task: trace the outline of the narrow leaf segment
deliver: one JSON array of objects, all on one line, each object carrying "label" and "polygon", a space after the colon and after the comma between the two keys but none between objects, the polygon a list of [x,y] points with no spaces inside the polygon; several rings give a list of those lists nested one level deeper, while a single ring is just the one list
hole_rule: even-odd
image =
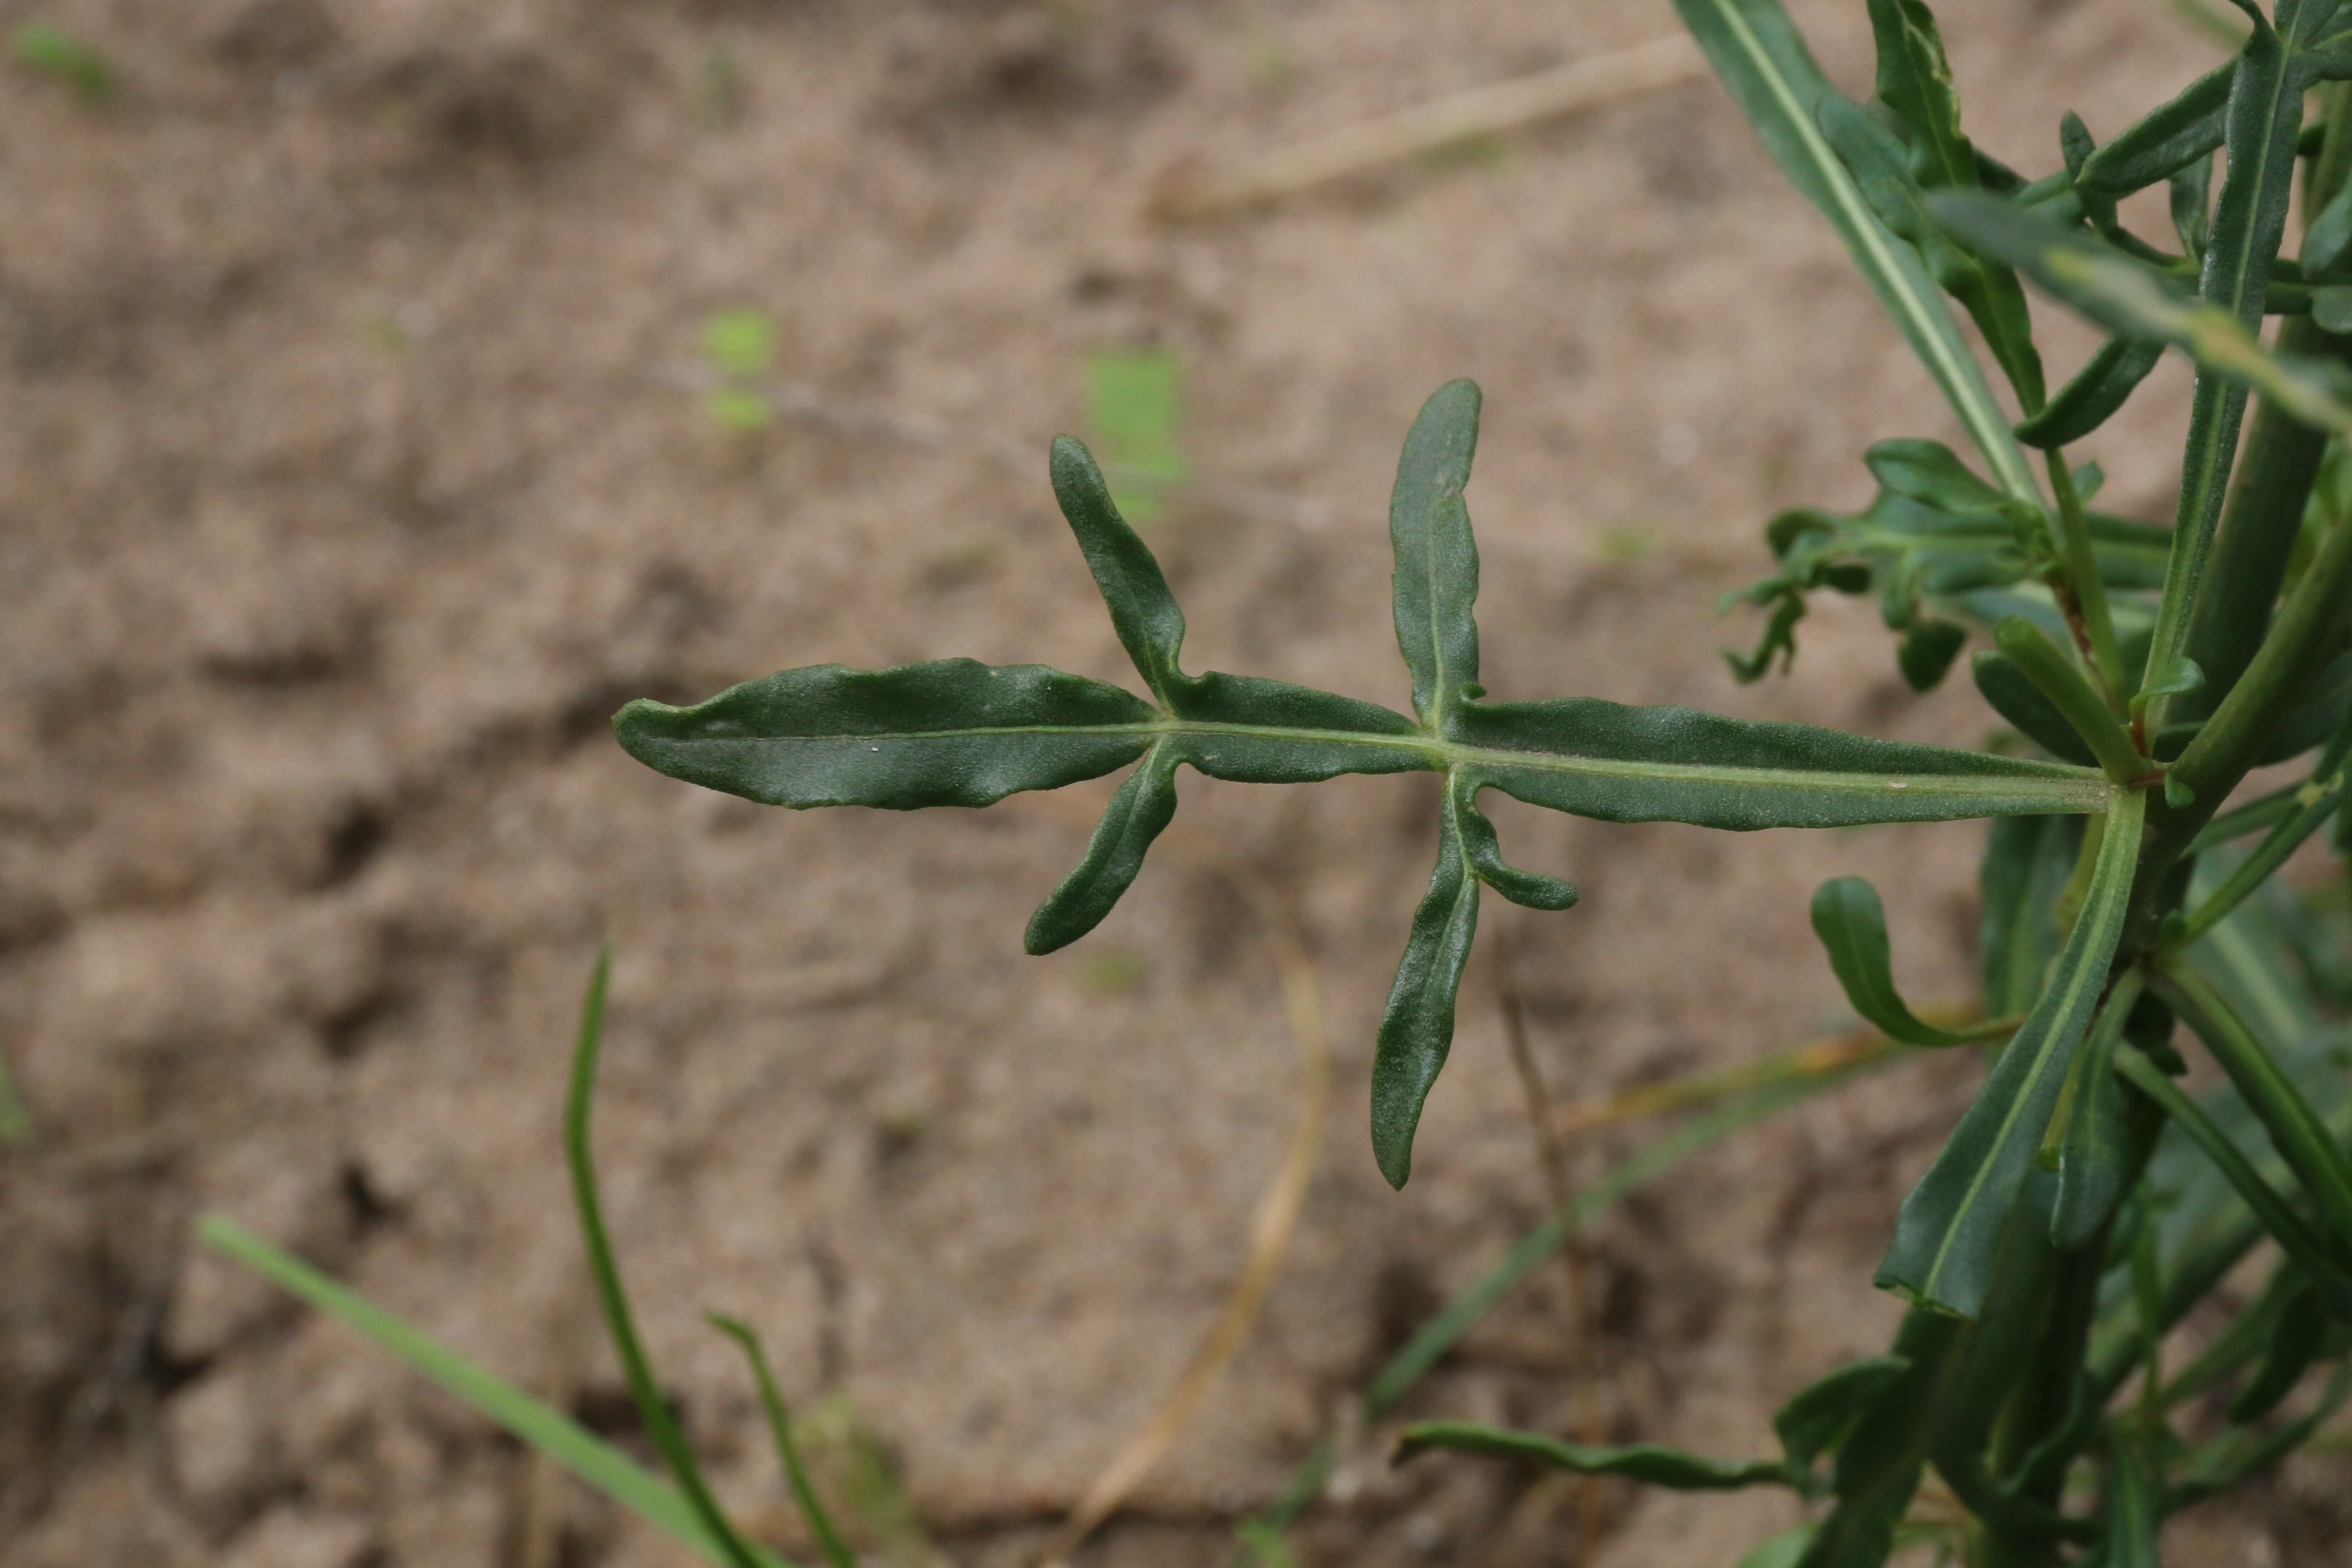
[{"label": "narrow leaf segment", "polygon": [[1998,1238],[2043,1139],[2072,1061],[2105,987],[2131,892],[2147,803],[2144,790],[2120,790],[2107,818],[2087,897],[2047,986],[1941,1154],[1902,1207],[1893,1244],[1878,1273],[1878,1282],[1929,1307],[1973,1317],[1983,1301]]},{"label": "narrow leaf segment", "polygon": [[1650,1485],[1679,1490],[1731,1490],[1757,1485],[1790,1485],[1792,1479],[1786,1465],[1777,1460],[1729,1461],[1708,1459],[1655,1443],[1608,1448],[1573,1445],[1540,1435],[1459,1422],[1427,1422],[1407,1427],[1399,1442],[1394,1458],[1400,1463],[1435,1448],[1517,1460],[1581,1474],[1621,1476]]}]

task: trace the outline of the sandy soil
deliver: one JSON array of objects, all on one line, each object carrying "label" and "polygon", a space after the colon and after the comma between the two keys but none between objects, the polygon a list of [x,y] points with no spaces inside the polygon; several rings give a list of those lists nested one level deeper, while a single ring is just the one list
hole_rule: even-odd
[{"label": "sandy soil", "polygon": [[[956,1563],[1020,1563],[1160,1398],[1234,1279],[1298,1089],[1265,946],[1201,854],[1170,847],[1101,933],[1048,960],[1019,956],[1022,920],[1076,853],[1109,783],[982,813],[769,812],[662,780],[618,753],[604,721],[629,695],[684,699],[783,665],[965,655],[1128,675],[1043,479],[1045,437],[1084,423],[1079,366],[1098,347],[1162,343],[1188,367],[1186,443],[1201,477],[1153,534],[1192,618],[1194,662],[1403,700],[1387,616],[1383,491],[1406,421],[1442,379],[1476,376],[1489,410],[1477,484],[1490,685],[1501,695],[1591,694],[1971,742],[1988,722],[1970,695],[1909,697],[1867,606],[1823,607],[1793,682],[1737,689],[1716,657],[1715,597],[1762,570],[1757,524],[1779,505],[1864,500],[1863,445],[1951,425],[1823,228],[1704,79],[1511,139],[1496,156],[1395,170],[1239,219],[1171,230],[1141,215],[1153,183],[1455,89],[1661,35],[1670,7],[1500,0],[1021,5],[1014,0],[70,0],[40,9],[113,57],[122,87],[103,110],[17,75],[0,102],[0,1031],[42,1138],[0,1163],[0,1552],[14,1564],[661,1564],[677,1557],[356,1339],[191,1249],[189,1217],[215,1208],[303,1252],[540,1394],[627,1433],[562,1187],[555,1117],[573,1009],[598,942],[619,954],[601,1134],[615,1226],[662,1368],[730,1500],[778,1518],[746,1380],[702,1310],[753,1320],[798,1400],[840,1396],[891,1449],[928,1531]],[[1426,781],[1364,779],[1279,792],[1187,779],[1184,821],[1277,884],[1309,936],[1339,1046],[1331,1128],[1296,1246],[1234,1373],[1091,1560],[1209,1564],[1386,1351],[1543,1213],[1543,1191],[1483,958],[1405,1196],[1380,1183],[1363,1134],[1370,1030],[1432,849]],[[1730,837],[1510,815],[1516,855],[1583,885],[1569,915],[1510,912],[1543,1071],[1564,1099],[1745,1058],[1842,1023],[1802,912],[1821,877],[1860,872],[1887,889],[1904,979],[1919,995],[1961,995],[1972,958],[1974,828]],[[1612,1215],[1595,1237],[1607,1407],[1620,1434],[1756,1450],[1774,1405],[1836,1358],[1877,1348],[1895,1311],[1866,1281],[1896,1201],[1969,1092],[1954,1063],[1856,1088],[1691,1165]],[[2066,106],[2105,132],[2210,62],[2210,45],[2143,0],[1985,0],[1943,6],[1982,140],[2037,172]],[[1308,1562],[1563,1562],[1561,1498],[1466,1462],[1383,1471],[1371,1434],[1299,1542]],[[1560,1292],[1548,1273],[1485,1324],[1411,1408],[1565,1427],[1571,1407]],[[771,311],[801,413],[751,436],[719,430],[679,378],[713,309]],[[1719,1563],[1794,1515],[1782,1500],[1623,1499],[1600,1564]],[[2321,1460],[2245,1511],[2183,1530],[2184,1552],[2251,1563],[2316,1539],[2342,1465]],[[2104,445],[2120,508],[2160,517],[2184,378],[2169,368]],[[1806,11],[1833,75],[1868,79],[1860,5]],[[1580,1178],[1637,1146],[1637,1127],[1580,1141]]]}]

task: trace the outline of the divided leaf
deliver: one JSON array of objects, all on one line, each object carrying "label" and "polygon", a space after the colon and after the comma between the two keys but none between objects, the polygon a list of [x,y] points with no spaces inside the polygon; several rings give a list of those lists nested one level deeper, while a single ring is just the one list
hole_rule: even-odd
[{"label": "divided leaf", "polygon": [[1174,774],[1182,751],[1172,740],[1154,744],[1140,766],[1120,786],[1094,832],[1081,862],[1034,913],[1024,934],[1025,951],[1040,956],[1071,944],[1098,925],[1139,875],[1151,842],[1172,820],[1177,805]]},{"label": "divided leaf", "polygon": [[1773,1425],[1785,1450],[1787,1469],[1798,1476],[1809,1476],[1819,1455],[1836,1450],[1866,1415],[1910,1368],[1911,1361],[1902,1354],[1886,1354],[1852,1362],[1831,1372],[1797,1394],[1775,1415]]},{"label": "divided leaf", "polygon": [[2094,433],[2119,410],[2160,361],[2164,342],[2120,335],[2110,337],[2083,367],[2041,411],[2015,426],[2020,441],[2037,449],[2053,450],[2080,440]]},{"label": "divided leaf", "polygon": [[1103,596],[1118,638],[1151,692],[1171,709],[1189,681],[1178,665],[1186,623],[1153,553],[1120,514],[1098,465],[1084,444],[1069,435],[1056,435],[1050,449],[1049,472],[1055,497]]},{"label": "divided leaf", "polygon": [[2107,198],[2121,197],[2169,178],[2174,172],[2221,148],[2226,135],[2229,105],[2240,62],[2234,57],[2200,78],[2172,99],[2141,118],[2084,160],[2075,176],[2077,186]]}]

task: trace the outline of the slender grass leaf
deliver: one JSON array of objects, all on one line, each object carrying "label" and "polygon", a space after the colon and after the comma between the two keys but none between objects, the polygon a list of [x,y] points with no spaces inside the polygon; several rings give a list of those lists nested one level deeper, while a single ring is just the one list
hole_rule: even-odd
[{"label": "slender grass leaf", "polygon": [[1604,1447],[1572,1445],[1545,1436],[1462,1422],[1433,1421],[1406,1427],[1393,1456],[1399,1464],[1435,1448],[1515,1460],[1586,1475],[1613,1475],[1674,1490],[1734,1490],[1758,1485],[1789,1485],[1791,1478],[1780,1461],[1730,1461],[1708,1459],[1658,1444]]},{"label": "slender grass leaf", "polygon": [[2038,507],[2040,491],[1984,378],[1915,251],[1885,229],[1819,129],[1814,110],[1830,88],[1778,0],[1676,0],[1677,10],[1776,162],[1799,190],[1831,221],[1868,281],[1962,421],[2006,494]]},{"label": "slender grass leaf", "polygon": [[2039,689],[2042,695],[2095,755],[2112,780],[2126,787],[2149,771],[2150,764],[2140,753],[2124,726],[2080,671],[2040,629],[2021,616],[2011,616],[1995,625],[1994,637],[2000,652]]},{"label": "slender grass leaf", "polygon": [[903,810],[942,805],[982,807],[1018,791],[1055,789],[1109,771],[1140,757],[1151,743],[1152,706],[1118,687],[1036,665],[991,666],[955,658],[865,673],[833,664],[792,670],[740,685],[699,705],[680,709],[640,698],[623,708],[614,720],[620,745],[641,762],[672,777],[764,803],[797,808],[852,804]]},{"label": "slender grass leaf", "polygon": [[1469,873],[1460,817],[1449,789],[1440,818],[1439,855],[1428,889],[1415,911],[1405,949],[1377,1033],[1371,1086],[1372,1139],[1377,1165],[1392,1187],[1402,1189],[1410,1176],[1413,1138],[1425,1100],[1450,1053],[1459,984],[1476,930],[1480,882]]},{"label": "slender grass leaf", "polygon": [[2340,1312],[2352,1308],[2352,1278],[2336,1265],[2322,1237],[2282,1197],[2232,1139],[2137,1048],[2126,1045],[2116,1051],[2116,1071],[2158,1106],[2209,1159],[2250,1213],[2258,1234],[2267,1232],[2289,1258],[2319,1285]]},{"label": "slender grass leaf", "polygon": [[[729,1557],[676,1489],[559,1410],[530,1396],[427,1333],[222,1216],[215,1214],[199,1218],[195,1233],[205,1244],[357,1332],[524,1444],[543,1455],[630,1513],[711,1563],[726,1564]],[[781,1559],[761,1551],[761,1563],[783,1568]]]},{"label": "slender grass leaf", "polygon": [[2263,1124],[2274,1146],[2310,1194],[2333,1235],[2352,1237],[2352,1159],[2299,1088],[2210,980],[2177,960],[2167,963],[2158,972],[2165,998],[2204,1042]]},{"label": "slender grass leaf", "polygon": [[2019,664],[1996,649],[1976,653],[1971,662],[1971,674],[1979,693],[2001,717],[2036,745],[2064,762],[2091,767],[2097,761],[2090,747],[2053,702]]},{"label": "slender grass leaf", "polygon": [[1478,559],[1463,491],[1468,483],[1477,436],[1481,393],[1474,382],[1461,379],[1443,386],[1426,401],[1406,438],[1392,494],[1390,517],[1394,557],[1394,618],[1400,646],[1411,674],[1413,707],[1426,727],[1437,732],[1455,702],[1477,695],[1478,642],[1474,612],[1478,583]]},{"label": "slender grass leaf", "polygon": [[1772,1423],[1784,1448],[1788,1471],[1800,1476],[1809,1475],[1818,1456],[1836,1449],[1854,1427],[1911,1367],[1910,1360],[1900,1354],[1885,1354],[1848,1363],[1822,1377],[1792,1397],[1775,1416]]},{"label": "slender grass leaf", "polygon": [[1824,882],[1813,896],[1811,910],[1811,925],[1828,953],[1832,967],[1855,1012],[1892,1038],[1914,1045],[1941,1047],[1968,1043],[1974,1036],[1937,1029],[1920,1020],[1902,998],[1892,977],[1890,948],[1883,904],[1874,888],[1864,878],[1847,876]]},{"label": "slender grass leaf", "polygon": [[1174,773],[1181,753],[1174,742],[1156,743],[1134,773],[1119,787],[1095,831],[1080,863],[1032,915],[1024,936],[1025,951],[1039,956],[1071,944],[1098,925],[1139,873],[1150,844],[1173,818],[1177,803]]},{"label": "slender grass leaf", "polygon": [[2200,940],[2274,873],[2296,850],[2339,809],[2345,787],[2347,754],[2352,754],[2352,719],[2347,719],[2338,729],[2310,779],[2291,790],[2282,802],[2289,807],[2255,851],[2231,871],[2230,875],[2190,913],[2174,946],[2184,946]]},{"label": "slender grass leaf", "polygon": [[2108,198],[2120,197],[2165,180],[2200,158],[2208,158],[2225,142],[2232,89],[2241,63],[2234,57],[2200,77],[2172,99],[2147,114],[2084,159],[2075,175],[2077,186]]},{"label": "slender grass leaf", "polygon": [[2089,436],[2118,411],[2161,359],[2162,342],[2123,336],[2111,336],[2084,366],[2042,410],[2016,426],[2017,436],[2025,445],[2053,451]]},{"label": "slender grass leaf", "polygon": [[2227,1406],[2227,1418],[2234,1424],[2246,1425],[2268,1416],[2287,1396],[2322,1351],[2334,1317],[2318,1291],[2303,1282],[2289,1290],[2281,1303],[2261,1363]]},{"label": "slender grass leaf", "polygon": [[612,957],[608,949],[599,955],[586,995],[573,1058],[563,1125],[565,1152],[578,1218],[605,1324],[639,1416],[655,1448],[661,1455],[678,1490],[730,1568],[761,1568],[761,1555],[740,1535],[717,1501],[660,1388],[635,1324],[603,1214],[593,1158],[591,1131],[594,1082],[601,1048]]},{"label": "slender grass leaf", "polygon": [[2144,791],[2120,790],[2110,811],[2084,904],[2048,984],[1937,1161],[1904,1204],[1878,1281],[1925,1305],[1972,1317],[1983,1302],[1992,1255],[2025,1175],[2032,1166],[2076,1050],[2092,1019],[2119,939],[2136,870],[2147,800]]},{"label": "slender grass leaf", "polygon": [[1594,699],[1562,699],[1546,702],[1465,704],[1450,723],[1457,766],[1472,768],[1479,780],[1529,803],[1611,821],[1676,821],[1732,830],[2103,810],[2112,787],[2095,772],[2057,764],[1885,741],[1800,725],[1730,719],[1676,707],[1634,708]]},{"label": "slender grass leaf", "polygon": [[2149,1450],[2147,1436],[2120,1420],[2109,1427],[2102,1568],[2161,1568],[2158,1538],[2165,1489],[2160,1465]]},{"label": "slender grass leaf", "polygon": [[1120,514],[1099,468],[1085,445],[1071,436],[1058,435],[1052,444],[1048,467],[1055,494],[1102,594],[1119,640],[1148,685],[1162,704],[1174,707],[1174,696],[1189,683],[1178,665],[1186,623],[1154,555]]},{"label": "slender grass leaf", "polygon": [[2126,1106],[2113,1061],[2130,1014],[2141,996],[2144,981],[2136,967],[2120,976],[2103,1005],[2074,1065],[2066,1098],[2053,1129],[2060,1135],[2057,1191],[2051,1219],[2050,1242],[2062,1252],[2073,1252],[2089,1244],[2105,1226],[2132,1177],[2136,1163],[2126,1125]]},{"label": "slender grass leaf", "polygon": [[1509,866],[1501,857],[1498,836],[1492,823],[1475,805],[1475,789],[1467,775],[1457,774],[1448,787],[1454,793],[1453,808],[1461,826],[1465,853],[1475,876],[1516,904],[1549,912],[1564,911],[1578,902],[1579,891],[1566,881]]},{"label": "slender grass leaf", "polygon": [[857,1559],[845,1541],[812,1484],[795,1440],[792,1417],[758,1336],[748,1325],[733,1318],[713,1313],[709,1322],[741,1348],[752,1370],[771,1430],[771,1436],[796,1506],[831,1568],[858,1568]]}]

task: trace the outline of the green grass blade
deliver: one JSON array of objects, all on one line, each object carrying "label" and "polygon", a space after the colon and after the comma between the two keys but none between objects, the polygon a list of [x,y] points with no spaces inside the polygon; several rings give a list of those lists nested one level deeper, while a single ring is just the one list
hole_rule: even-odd
[{"label": "green grass blade", "polygon": [[1435,1421],[1411,1425],[1402,1433],[1393,1458],[1399,1464],[1434,1448],[1521,1461],[1584,1475],[1611,1475],[1675,1490],[1731,1490],[1759,1485],[1792,1485],[1790,1471],[1780,1460],[1731,1461],[1709,1459],[1655,1443],[1605,1448],[1570,1444],[1539,1434],[1503,1429],[1468,1422]]},{"label": "green grass blade", "polygon": [[598,956],[585,999],[572,1065],[564,1123],[564,1143],[578,1217],[606,1325],[643,1423],[684,1499],[730,1568],[760,1568],[760,1554],[739,1534],[715,1499],[661,1392],[636,1328],[602,1212],[591,1149],[591,1116],[611,964],[609,948]]},{"label": "green grass blade", "polygon": [[838,1531],[810,1480],[796,1442],[791,1416],[759,1337],[748,1325],[733,1318],[712,1313],[710,1322],[738,1344],[751,1366],[770,1426],[772,1437],[795,1502],[831,1568],[857,1568],[857,1560]]},{"label": "green grass blade", "polygon": [[2352,1279],[2333,1262],[2321,1238],[2269,1184],[2244,1154],[2176,1083],[2135,1047],[2124,1046],[2116,1052],[2116,1071],[2156,1103],[2202,1150],[2252,1213],[2259,1224],[2307,1274],[2325,1284],[2333,1299],[2352,1308]]},{"label": "green grass blade", "polygon": [[1983,1302],[1994,1250],[2026,1173],[2042,1145],[2068,1071],[2106,985],[2135,876],[2146,806],[2145,791],[2120,791],[2108,818],[2086,899],[2049,983],[1937,1160],[1903,1206],[1878,1283],[1937,1309],[1973,1317]]},{"label": "green grass blade", "polygon": [[2023,453],[1916,250],[1885,229],[1819,128],[1815,116],[1818,100],[1832,90],[1778,0],[1676,0],[1676,8],[1784,174],[1823,213],[1982,453],[2002,491],[2039,507],[2042,501]]},{"label": "green grass blade", "polygon": [[[551,1406],[541,1402],[324,1274],[217,1214],[198,1219],[195,1233],[205,1245],[351,1327],[510,1434],[656,1529],[714,1563],[728,1564],[728,1556],[678,1491]],[[757,1555],[765,1568],[790,1568],[782,1560],[762,1552]]]}]

